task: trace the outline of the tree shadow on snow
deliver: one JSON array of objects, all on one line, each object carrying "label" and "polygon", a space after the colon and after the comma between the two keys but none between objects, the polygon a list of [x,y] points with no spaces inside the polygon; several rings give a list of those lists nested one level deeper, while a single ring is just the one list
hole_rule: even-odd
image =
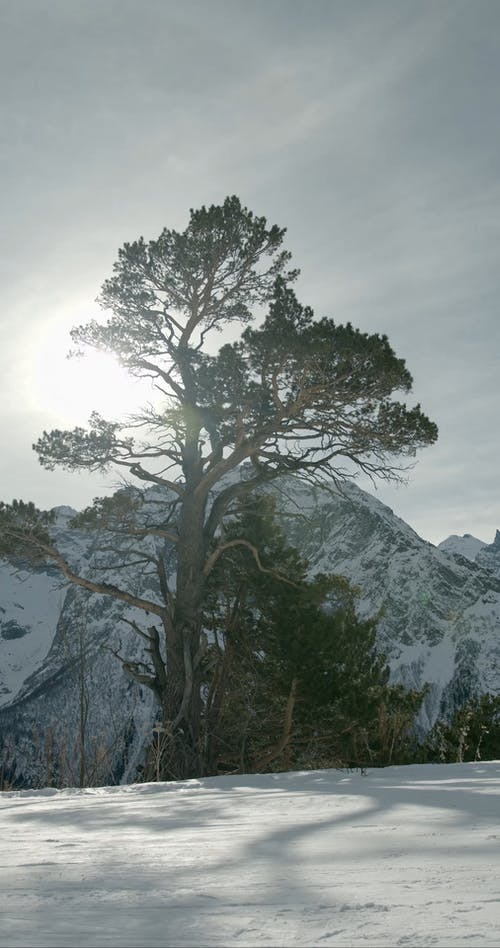
[{"label": "tree shadow on snow", "polygon": [[[402,866],[414,886],[419,863],[435,866],[437,875],[452,846],[454,859],[462,862],[484,853],[485,836],[498,819],[500,763],[396,767],[370,771],[367,775],[330,771],[267,775],[240,775],[174,784],[147,785],[36,795],[3,795],[0,815],[5,812],[5,826],[20,845],[16,870],[37,897],[35,916],[26,915],[25,928],[7,927],[4,944],[91,946],[183,946],[261,944],[266,924],[282,934],[282,944],[290,943],[292,918],[315,917],[322,908],[332,917],[346,908],[346,873],[352,872],[350,898],[363,900],[363,881],[353,882],[358,870],[369,864],[385,888],[405,883],[393,866]],[[30,861],[23,861],[22,839],[30,840],[25,852]],[[3,883],[4,893],[10,888],[8,877]],[[386,907],[368,903],[374,911]]]}]

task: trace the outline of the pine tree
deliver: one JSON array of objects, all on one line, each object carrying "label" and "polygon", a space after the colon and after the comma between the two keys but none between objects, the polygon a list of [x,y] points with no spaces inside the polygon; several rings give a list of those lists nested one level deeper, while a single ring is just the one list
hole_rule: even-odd
[{"label": "pine tree", "polygon": [[[206,762],[208,773],[226,769],[259,770],[276,767],[387,764],[401,757],[424,694],[389,684],[389,670],[385,656],[376,649],[377,616],[361,621],[356,614],[357,593],[343,577],[320,575],[308,580],[308,564],[287,542],[276,517],[275,499],[267,496],[251,498],[242,505],[227,530],[228,543],[232,535],[248,539],[248,548],[238,544],[218,564],[211,579],[206,625],[212,642],[207,659],[207,699],[205,708]],[[260,550],[258,564],[251,551]]]},{"label": "pine tree", "polygon": [[[125,562],[134,562],[134,542],[148,538],[158,543],[149,565],[156,572],[161,594],[158,600],[108,581],[106,571],[97,577],[79,575],[45,533],[45,513],[5,503],[0,510],[0,552],[49,559],[70,582],[136,607],[146,618],[136,629],[148,642],[154,674],[135,668],[136,678],[154,689],[162,708],[163,722],[176,743],[172,776],[187,776],[198,772],[202,704],[203,616],[207,582],[218,560],[228,551],[223,524],[236,501],[284,474],[336,483],[360,470],[373,478],[400,478],[402,461],[436,440],[437,428],[420,410],[395,399],[396,393],[408,394],[413,382],[403,360],[395,356],[386,336],[365,333],[327,318],[315,319],[311,309],[300,304],[291,287],[298,271],[289,269],[290,255],[283,247],[285,231],[248,211],[235,196],[220,205],[191,211],[188,227],[182,232],[166,228],[157,240],[128,242],[119,251],[112,277],[104,283],[100,301],[109,318],[105,324],[93,321],[72,331],[78,349],[93,348],[112,353],[132,375],[150,377],[163,394],[164,402],[120,423],[92,414],[89,428],[45,432],[34,447],[44,468],[60,466],[72,471],[116,470],[133,479],[136,491],[121,491],[113,498],[98,499],[78,523],[103,532],[109,543],[119,544]],[[175,547],[175,588],[170,586],[160,540]],[[213,351],[215,332],[239,325],[240,338]],[[139,490],[147,485],[163,488],[163,503],[146,501]],[[259,325],[254,318],[264,305],[268,313]],[[251,469],[246,477],[239,476],[245,462]]]}]

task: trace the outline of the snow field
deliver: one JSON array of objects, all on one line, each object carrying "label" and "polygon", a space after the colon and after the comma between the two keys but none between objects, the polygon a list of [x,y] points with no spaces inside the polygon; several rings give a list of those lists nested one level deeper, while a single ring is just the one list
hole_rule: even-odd
[{"label": "snow field", "polygon": [[7,948],[114,946],[121,948],[187,946],[485,946],[498,945],[500,933],[500,827],[500,761],[474,764],[393,767],[361,774],[330,771],[225,777],[166,784],[147,784],[79,790],[18,791],[0,794],[0,946]]}]

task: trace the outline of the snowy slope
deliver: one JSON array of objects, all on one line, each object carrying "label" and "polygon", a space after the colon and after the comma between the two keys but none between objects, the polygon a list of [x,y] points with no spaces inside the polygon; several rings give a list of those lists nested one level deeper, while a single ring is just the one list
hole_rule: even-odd
[{"label": "snowy slope", "polygon": [[62,610],[65,593],[58,573],[42,570],[36,571],[16,570],[11,566],[0,563],[0,705],[14,697],[25,681],[41,664],[52,645],[58,620]]},{"label": "snowy slope", "polygon": [[497,946],[500,928],[499,857],[500,762],[493,763],[399,767],[369,771],[366,776],[335,771],[225,777],[179,783],[61,791],[47,790],[0,794],[0,833],[3,843],[0,876],[1,948],[71,948],[107,946],[160,948],[210,946],[414,946]]},{"label": "snowy slope", "polygon": [[[58,624],[66,604],[67,586],[62,579],[60,571],[53,567],[43,568],[32,568],[16,562],[10,563],[0,560],[0,706],[12,701],[35,672],[41,667],[53,644]],[[69,530],[68,522],[77,512],[66,506],[55,509],[54,537],[62,552],[71,551],[71,559],[77,569],[88,560],[90,545],[89,538],[78,532]]]}]

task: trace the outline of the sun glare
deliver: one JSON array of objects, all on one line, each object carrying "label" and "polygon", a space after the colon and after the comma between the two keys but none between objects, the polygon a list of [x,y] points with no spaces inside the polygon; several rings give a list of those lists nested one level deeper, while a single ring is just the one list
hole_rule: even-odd
[{"label": "sun glare", "polygon": [[137,379],[128,374],[110,355],[90,351],[82,357],[67,358],[68,346],[55,349],[48,345],[44,350],[38,352],[35,370],[31,376],[30,395],[37,408],[49,413],[59,420],[55,423],[67,426],[86,424],[92,411],[97,411],[108,420],[118,420],[131,413],[155,397],[150,381]]}]

